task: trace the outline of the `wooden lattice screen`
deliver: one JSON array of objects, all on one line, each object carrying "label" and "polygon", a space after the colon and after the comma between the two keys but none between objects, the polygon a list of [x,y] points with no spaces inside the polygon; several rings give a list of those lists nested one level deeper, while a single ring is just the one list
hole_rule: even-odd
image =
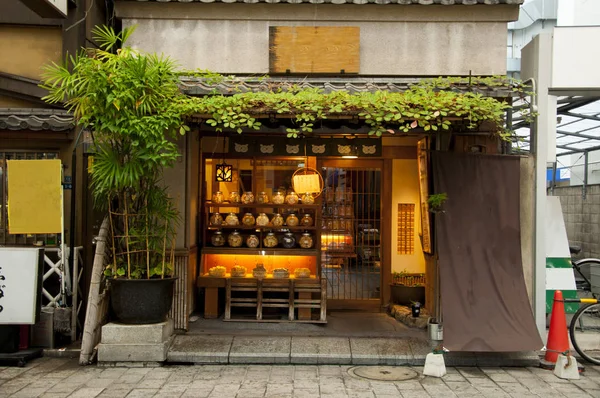
[{"label": "wooden lattice screen", "polygon": [[415,206],[414,204],[398,203],[398,214],[397,225],[398,229],[397,238],[397,250],[398,254],[414,254],[414,248]]}]

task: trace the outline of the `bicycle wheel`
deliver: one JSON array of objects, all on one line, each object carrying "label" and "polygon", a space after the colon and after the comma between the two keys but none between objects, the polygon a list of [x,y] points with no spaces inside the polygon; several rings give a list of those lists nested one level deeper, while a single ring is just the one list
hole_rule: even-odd
[{"label": "bicycle wheel", "polygon": [[571,341],[576,351],[586,360],[596,365],[600,365],[600,303],[594,304],[582,305],[572,318],[569,329],[570,333]]}]

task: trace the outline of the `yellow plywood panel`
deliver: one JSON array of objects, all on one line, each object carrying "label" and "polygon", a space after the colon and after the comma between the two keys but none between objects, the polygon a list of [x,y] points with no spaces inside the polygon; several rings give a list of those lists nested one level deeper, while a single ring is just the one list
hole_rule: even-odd
[{"label": "yellow plywood panel", "polygon": [[270,31],[270,73],[277,73],[341,73],[358,73],[360,64],[360,27],[354,27],[298,26],[294,27],[284,26],[271,26]]},{"label": "yellow plywood panel", "polygon": [[61,161],[55,158],[54,160],[8,160],[7,165],[8,189],[8,212],[9,234],[61,233],[62,204]]}]

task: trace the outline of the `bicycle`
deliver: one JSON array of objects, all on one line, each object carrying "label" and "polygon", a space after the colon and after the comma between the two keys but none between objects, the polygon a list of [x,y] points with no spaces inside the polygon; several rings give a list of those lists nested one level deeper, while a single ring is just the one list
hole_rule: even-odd
[{"label": "bicycle", "polygon": [[[571,260],[573,268],[577,273],[575,276],[577,291],[580,292],[588,293],[593,297],[585,297],[574,299],[564,299],[564,303],[578,303],[582,304],[573,317],[570,323],[569,328],[570,339],[577,353],[586,360],[596,365],[600,365],[600,302],[593,290],[591,280],[585,274],[582,268],[589,266],[591,272],[592,266],[600,266],[600,259],[590,258],[587,258],[575,261]],[[571,254],[577,254],[582,250],[577,247],[570,247]]]}]

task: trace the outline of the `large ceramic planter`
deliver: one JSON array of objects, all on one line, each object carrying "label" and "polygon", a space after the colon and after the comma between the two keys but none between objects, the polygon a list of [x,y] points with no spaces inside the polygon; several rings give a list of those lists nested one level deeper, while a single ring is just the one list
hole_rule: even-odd
[{"label": "large ceramic planter", "polygon": [[148,324],[164,322],[171,308],[172,304],[174,289],[174,283],[177,278],[166,278],[164,279],[114,279],[110,281],[110,290],[111,306],[113,314],[118,322],[129,324]]},{"label": "large ceramic planter", "polygon": [[422,306],[425,302],[425,287],[423,286],[410,287],[408,286],[391,284],[391,299],[392,303],[402,305],[409,306],[410,308],[412,302],[420,302]]}]

